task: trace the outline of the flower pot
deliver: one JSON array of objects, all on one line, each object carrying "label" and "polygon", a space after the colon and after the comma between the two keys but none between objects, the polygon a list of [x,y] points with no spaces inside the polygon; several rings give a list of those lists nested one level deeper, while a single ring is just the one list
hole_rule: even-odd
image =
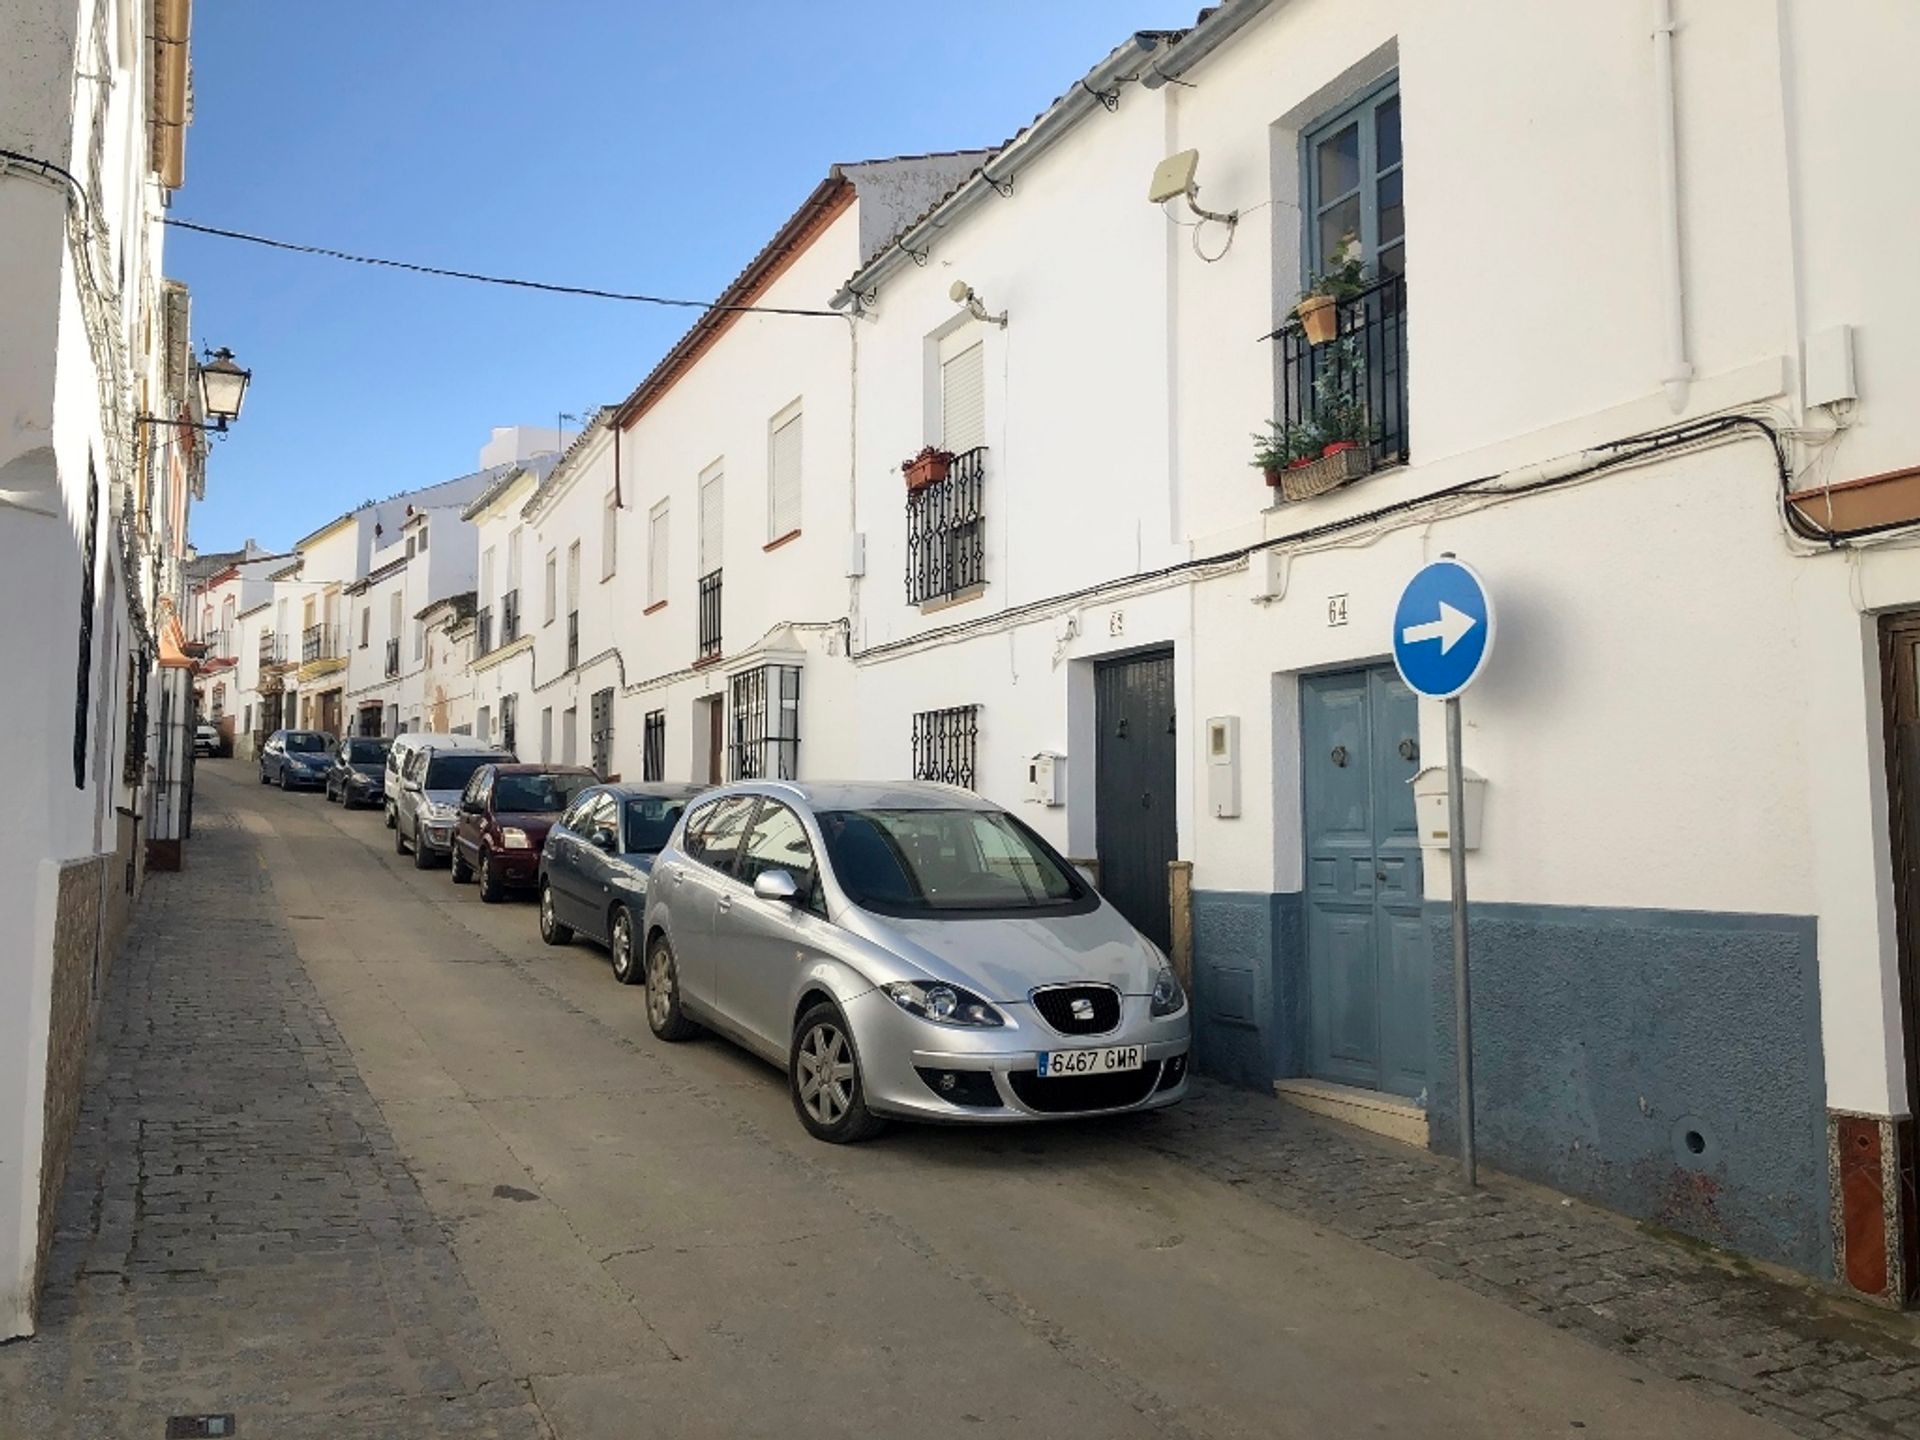
[{"label": "flower pot", "polygon": [[1274,466],[1264,467],[1264,475],[1266,482],[1270,487],[1279,488],[1282,483],[1282,471],[1280,467]]},{"label": "flower pot", "polygon": [[910,494],[917,493],[945,479],[954,457],[950,452],[940,451],[927,447],[909,461],[903,463],[901,468],[905,477],[907,489]]},{"label": "flower pot", "polygon": [[1344,448],[1335,449],[1319,458],[1309,458],[1284,472],[1281,478],[1281,493],[1290,502],[1314,498],[1369,473],[1372,468],[1371,448],[1347,442],[1336,442]]},{"label": "flower pot", "polygon": [[1301,300],[1296,307],[1296,314],[1311,345],[1326,344],[1335,338],[1337,331],[1337,311],[1335,298],[1328,295],[1312,295]]}]

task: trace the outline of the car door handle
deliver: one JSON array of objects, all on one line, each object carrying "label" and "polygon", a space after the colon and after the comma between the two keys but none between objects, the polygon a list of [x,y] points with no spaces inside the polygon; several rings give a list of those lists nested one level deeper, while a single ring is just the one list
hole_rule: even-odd
[{"label": "car door handle", "polygon": [[732,895],[724,894],[718,898],[716,909],[720,913],[726,913],[731,910],[732,900]]}]

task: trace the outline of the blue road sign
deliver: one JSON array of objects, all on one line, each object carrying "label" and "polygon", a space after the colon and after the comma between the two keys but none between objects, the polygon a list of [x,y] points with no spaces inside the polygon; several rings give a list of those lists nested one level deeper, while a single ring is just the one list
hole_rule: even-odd
[{"label": "blue road sign", "polygon": [[1400,675],[1411,689],[1429,699],[1447,699],[1461,694],[1477,677],[1492,653],[1495,623],[1494,605],[1484,582],[1469,566],[1450,557],[1425,565],[1406,585],[1397,605],[1393,623],[1393,656]]}]

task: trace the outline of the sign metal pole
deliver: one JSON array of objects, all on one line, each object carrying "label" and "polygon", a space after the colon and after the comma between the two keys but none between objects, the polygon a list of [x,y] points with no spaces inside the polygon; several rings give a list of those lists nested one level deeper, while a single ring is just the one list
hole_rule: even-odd
[{"label": "sign metal pole", "polygon": [[1469,966],[1464,793],[1460,700],[1457,694],[1445,701],[1448,786],[1448,839],[1451,875],[1452,933],[1460,1156],[1464,1178],[1469,1188],[1477,1185],[1474,1127],[1474,1098]]}]

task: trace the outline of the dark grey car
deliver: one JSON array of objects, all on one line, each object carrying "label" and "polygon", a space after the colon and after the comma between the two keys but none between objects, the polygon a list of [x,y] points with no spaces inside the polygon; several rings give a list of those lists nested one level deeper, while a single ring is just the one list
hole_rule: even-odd
[{"label": "dark grey car", "polygon": [[608,946],[616,979],[629,984],[639,981],[639,932],[653,860],[670,836],[688,802],[708,788],[692,784],[659,782],[640,784],[602,784],[583,791],[549,831],[539,864],[540,932],[547,944],[564,945],[578,933]]}]

